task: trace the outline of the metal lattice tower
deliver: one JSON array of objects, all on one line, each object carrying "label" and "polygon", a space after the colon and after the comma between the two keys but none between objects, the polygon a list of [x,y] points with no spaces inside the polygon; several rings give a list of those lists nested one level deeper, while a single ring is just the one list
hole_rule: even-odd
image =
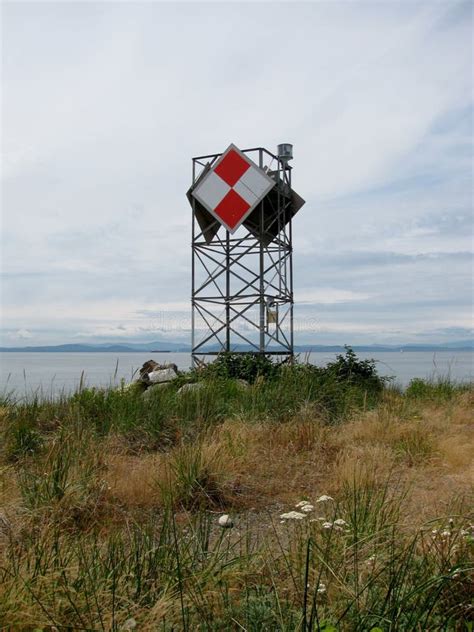
[{"label": "metal lattice tower", "polygon": [[293,357],[293,312],[292,217],[305,202],[292,190],[291,179],[292,170],[288,163],[288,157],[275,155],[263,148],[252,148],[239,153],[252,161],[270,181],[271,190],[257,203],[233,234],[221,220],[194,197],[196,188],[213,169],[223,154],[214,154],[192,158],[192,184],[187,195],[192,207],[192,349],[193,365],[200,357],[215,356],[223,352],[246,353],[250,352]]}]

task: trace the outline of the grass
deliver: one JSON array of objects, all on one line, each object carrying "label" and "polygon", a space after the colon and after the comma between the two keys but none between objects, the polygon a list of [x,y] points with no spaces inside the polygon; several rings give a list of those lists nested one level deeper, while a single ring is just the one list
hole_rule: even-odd
[{"label": "grass", "polygon": [[[245,365],[250,385],[246,388],[234,381],[235,364],[230,363],[223,378],[215,374],[181,376],[178,382],[146,399],[134,389],[81,389],[71,397],[16,402],[11,397],[0,407],[0,629],[14,630],[152,630],[399,631],[472,630],[474,623],[474,540],[472,440],[472,388],[451,383],[413,381],[405,393],[376,381],[369,365],[359,367],[353,355],[326,372],[302,366],[265,374],[266,367]],[[203,379],[204,388],[178,396],[178,386],[189,379]],[[223,530],[216,522],[221,513],[230,513],[235,527]],[[280,518],[289,511],[299,511],[300,519]]]}]

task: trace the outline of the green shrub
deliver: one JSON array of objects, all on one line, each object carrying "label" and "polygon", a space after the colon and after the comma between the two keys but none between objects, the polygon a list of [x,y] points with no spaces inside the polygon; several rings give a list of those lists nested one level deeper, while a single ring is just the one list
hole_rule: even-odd
[{"label": "green shrub", "polygon": [[367,359],[363,360],[359,359],[351,347],[345,346],[346,351],[344,355],[340,354],[336,356],[336,360],[328,364],[325,369],[326,372],[334,374],[338,381],[345,382],[363,387],[370,391],[381,392],[389,378],[379,376],[376,367],[376,361],[373,359]]},{"label": "green shrub", "polygon": [[212,378],[225,379],[243,379],[253,384],[258,377],[263,377],[267,379],[272,379],[278,375],[280,365],[272,361],[270,357],[259,353],[249,353],[238,354],[240,353],[220,353],[214,361],[198,372],[199,377],[206,379]]},{"label": "green shrub", "polygon": [[431,399],[437,401],[445,401],[453,398],[456,394],[465,390],[469,390],[470,385],[457,384],[448,378],[429,379],[413,378],[410,382],[406,390],[406,396],[413,399]]}]

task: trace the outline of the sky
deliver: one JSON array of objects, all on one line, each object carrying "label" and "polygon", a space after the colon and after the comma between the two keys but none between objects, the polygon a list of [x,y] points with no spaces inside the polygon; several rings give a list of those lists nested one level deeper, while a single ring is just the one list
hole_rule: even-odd
[{"label": "sky", "polygon": [[293,221],[294,254],[295,340],[297,344],[360,344],[447,343],[472,338],[472,177],[473,74],[471,2],[406,2],[395,2],[127,2],[6,2],[2,3],[1,222],[1,346],[99,342],[188,341],[190,336],[191,210],[184,194],[191,184],[191,156],[223,151],[232,142],[241,148],[263,146],[275,152],[278,142],[294,143],[293,184],[306,203]]}]

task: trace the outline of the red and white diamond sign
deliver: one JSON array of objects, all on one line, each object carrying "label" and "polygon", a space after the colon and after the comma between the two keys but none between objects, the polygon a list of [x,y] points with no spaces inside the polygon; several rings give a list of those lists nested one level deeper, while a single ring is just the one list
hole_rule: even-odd
[{"label": "red and white diamond sign", "polygon": [[234,233],[256,206],[275,185],[275,181],[266,174],[251,160],[232,143],[221,156],[215,165],[191,193],[229,232]]}]

